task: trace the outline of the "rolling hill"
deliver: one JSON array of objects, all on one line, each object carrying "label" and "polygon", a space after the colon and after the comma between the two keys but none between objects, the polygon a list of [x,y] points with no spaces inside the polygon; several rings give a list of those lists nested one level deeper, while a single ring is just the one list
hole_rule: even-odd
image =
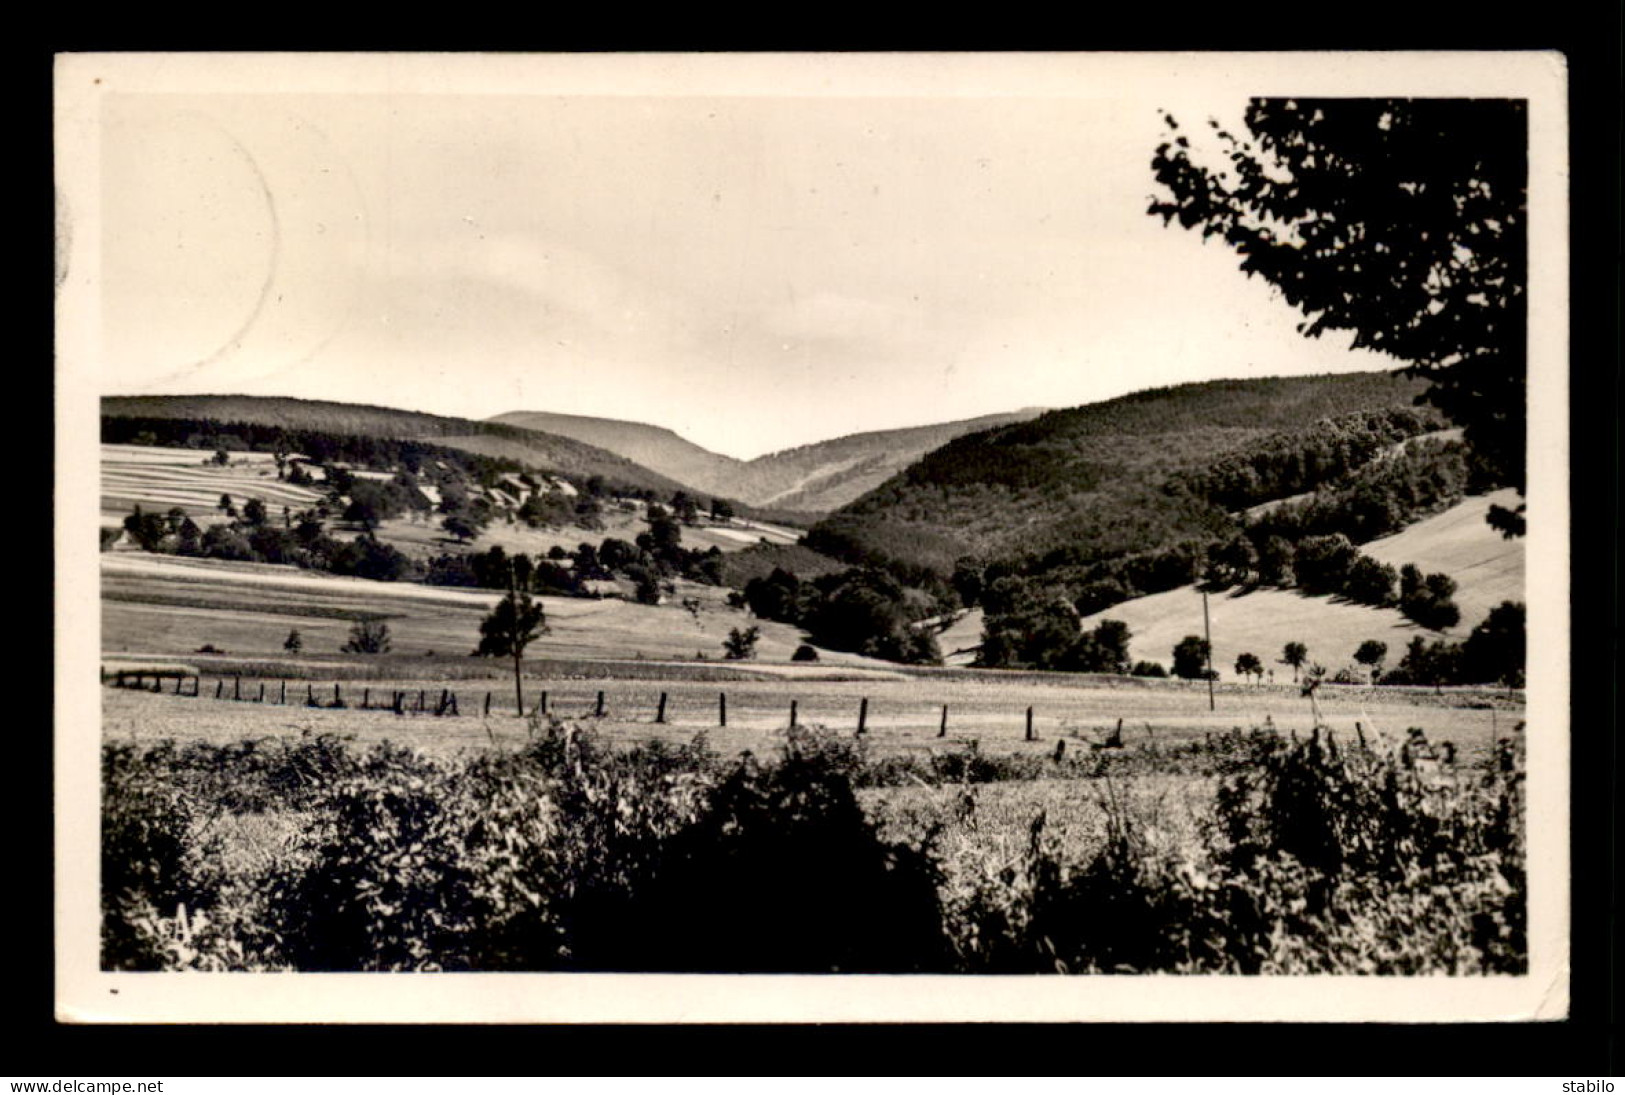
[{"label": "rolling hill", "polygon": [[[1387,643],[1389,667],[1397,663],[1411,637],[1462,639],[1504,600],[1524,601],[1525,540],[1504,540],[1484,519],[1490,505],[1515,505],[1515,491],[1504,490],[1469,498],[1398,533],[1364,544],[1361,551],[1395,567],[1412,562],[1426,572],[1444,572],[1459,583],[1454,599],[1461,610],[1461,623],[1445,632],[1425,630],[1392,608],[1380,609],[1332,598],[1304,596],[1292,590],[1270,589],[1208,595],[1214,666],[1226,680],[1231,678],[1236,657],[1245,650],[1257,654],[1266,665],[1291,674],[1276,664],[1286,643],[1299,640],[1308,646],[1310,658],[1334,670],[1353,663],[1352,654],[1361,641],[1372,639]],[[1171,664],[1171,650],[1184,636],[1203,634],[1202,596],[1194,584],[1127,601],[1084,619],[1085,630],[1108,618],[1123,621],[1131,628],[1131,659]]]},{"label": "rolling hill", "polygon": [[231,395],[191,395],[187,396],[114,396],[101,399],[105,441],[126,439],[108,436],[109,420],[187,420],[232,423],[356,436],[423,441],[486,456],[501,457],[580,481],[597,475],[612,483],[666,495],[695,488],[625,457],[576,439],[505,425],[375,406],[290,398]]},{"label": "rolling hill", "polygon": [[1312,434],[1323,422],[1411,409],[1427,382],[1381,372],[1216,381],[1145,391],[960,436],[928,454],[816,525],[808,545],[844,557],[881,557],[947,572],[960,555],[976,555],[986,560],[1033,560],[1060,552],[1076,563],[1222,534],[1233,528],[1226,510],[1175,482],[1207,468],[1217,459],[1286,431]]},{"label": "rolling hill", "polygon": [[1030,409],[940,424],[854,434],[772,453],[747,461],[718,454],[690,442],[666,428],[627,421],[533,411],[510,412],[488,420],[495,424],[534,430],[570,438],[605,449],[710,494],[739,499],[753,506],[824,514],[852,502],[916,460],[953,439],[968,433],[1032,419],[1043,411]]}]

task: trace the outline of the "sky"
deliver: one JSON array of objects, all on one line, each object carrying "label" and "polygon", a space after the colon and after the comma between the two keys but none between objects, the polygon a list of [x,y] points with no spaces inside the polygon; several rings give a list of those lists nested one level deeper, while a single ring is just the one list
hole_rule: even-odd
[{"label": "sky", "polygon": [[741,88],[725,80],[617,81],[612,57],[607,78],[502,82],[473,91],[465,80],[357,81],[356,90],[306,89],[299,80],[227,79],[162,90],[112,88],[101,100],[99,194],[100,387],[103,394],[240,393],[360,402],[475,418],[531,409],[661,424],[712,450],[743,458],[848,433],[945,421],[1029,407],[1069,407],[1148,387],[1207,379],[1395,368],[1393,359],[1298,335],[1299,314],[1262,281],[1245,279],[1229,249],[1149,215],[1152,152],[1164,136],[1162,108],[1236,118],[1246,99],[1219,87],[1102,79],[1078,67],[1025,83],[880,79],[837,86],[800,70]]}]

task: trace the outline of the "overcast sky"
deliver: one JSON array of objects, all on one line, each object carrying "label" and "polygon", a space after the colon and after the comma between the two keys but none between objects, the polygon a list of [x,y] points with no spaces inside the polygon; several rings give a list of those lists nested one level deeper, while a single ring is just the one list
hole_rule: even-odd
[{"label": "overcast sky", "polygon": [[615,93],[463,94],[416,86],[409,93],[308,93],[267,83],[263,93],[108,93],[102,101],[100,247],[104,394],[234,392],[362,402],[478,418],[515,410],[546,410],[659,423],[709,448],[742,458],[846,433],[955,419],[1031,406],[1068,407],[1151,386],[1205,379],[1394,367],[1394,361],[1295,333],[1300,316],[1262,282],[1244,279],[1230,250],[1147,215],[1162,106],[1237,118],[1243,97],[1091,78],[1080,68],[1072,90],[1052,79],[1021,95],[936,94],[881,84],[871,93],[819,94],[817,82],[788,81],[786,94]]}]

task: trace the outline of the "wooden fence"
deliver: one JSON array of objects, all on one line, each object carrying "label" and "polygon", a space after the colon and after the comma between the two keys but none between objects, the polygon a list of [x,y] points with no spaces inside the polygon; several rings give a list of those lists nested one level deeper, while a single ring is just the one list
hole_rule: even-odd
[{"label": "wooden fence", "polygon": [[[389,711],[399,716],[428,715],[436,717],[491,716],[498,691],[474,692],[472,704],[449,688],[406,690],[351,686],[347,693],[342,682],[333,682],[331,688],[308,681],[302,697],[295,688],[291,698],[287,679],[272,683],[258,678],[245,686],[242,676],[218,677],[211,696],[218,701],[286,706],[291,703],[308,708]],[[203,699],[208,693],[199,675],[184,672],[147,670],[103,674],[104,683],[113,687],[163,693],[167,681],[173,681],[173,695]],[[611,705],[605,691],[597,690],[590,709],[574,717],[639,722],[644,714],[628,704]],[[504,703],[497,709],[499,715],[545,716],[556,713],[554,699],[544,688],[529,711],[507,711]],[[869,697],[861,696],[855,712],[855,734],[869,733]],[[668,725],[668,692],[662,691],[647,718],[655,724]],[[722,690],[717,696],[715,726],[728,727],[728,694]],[[946,738],[950,728],[950,705],[941,704],[935,737]],[[1025,709],[1024,741],[1038,741],[1032,706]],[[799,700],[788,700],[788,725],[794,729],[801,723]],[[1120,740],[1121,719],[1114,736]]]}]

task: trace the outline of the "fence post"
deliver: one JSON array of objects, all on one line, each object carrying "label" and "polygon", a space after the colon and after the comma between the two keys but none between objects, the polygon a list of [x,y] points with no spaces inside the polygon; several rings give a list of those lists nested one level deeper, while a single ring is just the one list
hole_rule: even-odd
[{"label": "fence post", "polygon": [[425,690],[420,689],[418,697],[418,712],[422,713],[426,710],[425,703]]},{"label": "fence post", "polygon": [[485,694],[483,711],[484,717],[489,717],[492,695],[489,691]]},{"label": "fence post", "polygon": [[182,690],[182,685],[184,678],[184,674],[177,674],[174,695],[180,695]]},{"label": "fence post", "polygon": [[263,704],[265,696],[265,685],[262,680],[259,687],[257,702]]},{"label": "fence post", "polygon": [[547,690],[542,690],[538,708],[540,714],[546,716],[549,712],[549,694]]},{"label": "fence post", "polygon": [[1063,760],[1066,743],[1065,738],[1057,739],[1057,743],[1053,759],[1055,764],[1060,764]]},{"label": "fence post", "polygon": [[286,705],[286,697],[287,683],[285,679],[281,683],[280,702],[282,705]]},{"label": "fence post", "polygon": [[866,731],[866,724],[868,705],[868,697],[862,697],[860,701],[860,706],[857,730],[857,734],[864,734]]},{"label": "fence post", "polygon": [[1025,740],[1029,742],[1036,740],[1034,735],[1033,724],[1033,709],[1030,705],[1026,710],[1026,717]]},{"label": "fence post", "polygon": [[156,693],[161,693],[162,689],[162,677],[155,674],[153,690]]},{"label": "fence post", "polygon": [[307,681],[307,706],[314,707],[316,706],[316,701],[314,697],[313,684]]},{"label": "fence post", "polygon": [[937,738],[945,738],[948,719],[948,705],[944,704],[942,708],[941,716]]},{"label": "fence post", "polygon": [[218,700],[223,697],[223,686],[224,682],[222,677],[217,683],[217,689],[215,698]]},{"label": "fence post", "polygon": [[241,697],[240,692],[240,676],[234,676],[234,701],[240,701]]},{"label": "fence post", "polygon": [[342,708],[343,704],[341,693],[341,687],[338,681],[334,683],[334,695],[333,708]]},{"label": "fence post", "polygon": [[600,690],[597,693],[597,697],[594,716],[599,718],[603,717],[604,713],[605,696],[604,691]]},{"label": "fence post", "polygon": [[666,720],[667,692],[661,692],[659,699],[656,720],[656,724],[664,724]]},{"label": "fence post", "polygon": [[725,691],[719,694],[719,726],[723,727],[727,727],[727,704]]},{"label": "fence post", "polygon": [[362,709],[370,709],[370,687],[364,687]]},{"label": "fence post", "polygon": [[791,729],[795,729],[798,724],[798,700],[792,699],[790,706],[789,724]]}]

